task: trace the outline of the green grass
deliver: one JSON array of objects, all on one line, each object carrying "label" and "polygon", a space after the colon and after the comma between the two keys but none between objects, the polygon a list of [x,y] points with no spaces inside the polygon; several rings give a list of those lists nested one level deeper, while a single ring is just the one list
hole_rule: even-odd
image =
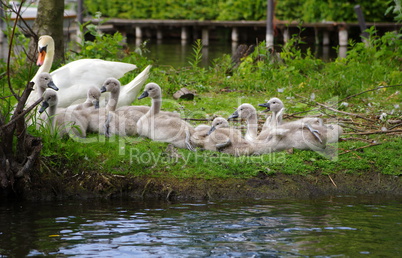
[{"label": "green grass", "polygon": [[[85,170],[92,170],[106,173],[119,174],[128,174],[138,176],[189,178],[211,179],[216,178],[251,178],[261,173],[268,174],[280,173],[301,175],[316,174],[351,173],[358,174],[373,171],[391,175],[402,175],[398,156],[401,150],[402,137],[385,138],[380,145],[370,147],[340,155],[335,160],[331,160],[319,153],[312,151],[295,150],[291,155],[285,151],[258,156],[242,157],[235,157],[222,153],[199,150],[195,152],[183,149],[178,149],[173,153],[167,150],[168,143],[153,142],[148,139],[137,137],[105,139],[100,137],[99,142],[91,143],[76,142],[72,140],[59,140],[57,146],[50,146],[44,150],[43,155],[51,166],[58,166],[78,172]],[[352,141],[339,142],[339,153],[366,145],[365,143]],[[97,138],[96,134],[89,137]]]},{"label": "green grass", "polygon": [[[163,88],[163,100],[162,109],[179,112],[184,118],[211,119],[217,115],[228,117],[241,103],[249,103],[255,106],[262,121],[266,117],[257,105],[273,97],[280,97],[286,104],[286,114],[315,115],[321,114],[325,118],[350,119],[346,121],[340,120],[347,133],[363,130],[379,130],[383,127],[391,128],[390,120],[400,119],[402,115],[400,104],[402,100],[401,87],[391,87],[370,91],[345,100],[348,96],[381,86],[400,84],[402,80],[402,69],[400,65],[400,57],[402,53],[402,43],[393,40],[396,34],[386,34],[381,38],[373,36],[368,48],[362,43],[351,43],[347,58],[325,63],[309,54],[303,54],[293,45],[287,45],[281,55],[282,61],[278,62],[262,45],[258,46],[254,53],[243,60],[239,67],[233,68],[229,56],[224,56],[208,68],[198,67],[200,45],[195,45],[195,55],[189,66],[177,70],[171,67],[159,67],[154,64],[149,80],[157,83]],[[292,154],[282,152],[250,157],[234,157],[221,153],[206,151],[193,152],[181,149],[173,154],[166,150],[167,144],[136,137],[106,139],[102,136],[89,135],[87,139],[80,141],[66,138],[60,139],[44,128],[37,130],[30,126],[30,132],[43,138],[44,145],[42,156],[45,166],[59,170],[68,169],[72,171],[92,170],[116,174],[129,174],[139,176],[212,179],[217,178],[250,178],[262,173],[267,174],[279,173],[304,175],[315,174],[349,173],[358,174],[375,171],[391,175],[400,175],[401,134],[361,136],[360,139],[342,141],[337,145],[339,155],[332,159],[312,151],[295,150]],[[29,65],[18,59],[12,70],[11,83],[19,90],[25,85],[24,80],[31,77]],[[121,79],[123,85],[133,79],[150,62],[139,54],[131,53],[120,60],[137,64],[139,69]],[[172,94],[184,86],[196,92],[196,97],[190,101],[173,99]],[[113,44],[114,39],[120,39],[119,35],[105,36],[97,36],[97,47]],[[69,58],[85,58],[97,49],[91,48],[81,52],[79,56],[73,55]],[[3,86],[2,95],[6,96],[10,94],[5,77],[1,77],[0,82]],[[320,106],[316,102],[331,106],[346,113],[336,113]],[[367,122],[347,113],[360,113],[375,122]],[[6,115],[10,98],[2,100],[1,111]],[[357,150],[353,150],[368,145],[367,141],[374,140],[382,144]],[[136,105],[150,105],[149,98],[132,103]],[[115,45],[113,53],[121,52],[121,45]],[[384,120],[377,119],[383,113],[388,113]],[[203,122],[189,121],[195,126]],[[113,59],[113,55],[101,57],[107,59]],[[347,105],[339,104],[347,101]],[[347,138],[354,135],[344,135]]]}]

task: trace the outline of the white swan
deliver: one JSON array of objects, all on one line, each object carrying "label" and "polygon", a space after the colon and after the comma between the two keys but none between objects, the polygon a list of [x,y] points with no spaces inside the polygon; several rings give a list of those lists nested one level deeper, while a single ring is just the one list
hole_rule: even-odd
[{"label": "white swan", "polygon": [[175,146],[181,148],[185,148],[193,150],[190,141],[191,134],[195,131],[191,125],[177,117],[161,114],[160,111],[162,99],[161,87],[155,83],[148,83],[145,87],[144,91],[138,99],[148,97],[152,98],[152,102],[151,107],[147,113],[138,120],[137,125],[137,131],[140,136],[144,136],[156,141],[172,143]]},{"label": "white swan", "polygon": [[[60,91],[58,105],[60,107],[67,107],[73,103],[78,104],[84,101],[89,87],[94,86],[100,87],[106,78],[111,77],[120,78],[126,73],[137,68],[135,65],[121,62],[106,61],[98,59],[81,59],[69,63],[54,71],[51,74],[56,85],[58,85]],[[55,48],[53,39],[49,36],[45,35],[40,37],[38,44],[39,54],[37,65],[42,65],[32,80],[36,85],[38,76],[41,72],[49,72],[53,61]],[[126,85],[122,87],[122,97],[120,106],[127,105],[134,101],[140,89],[147,79],[151,66],[147,66],[136,78]],[[33,103],[41,96],[38,94],[31,94],[27,101],[27,106]],[[35,85],[33,90],[36,90]]]}]

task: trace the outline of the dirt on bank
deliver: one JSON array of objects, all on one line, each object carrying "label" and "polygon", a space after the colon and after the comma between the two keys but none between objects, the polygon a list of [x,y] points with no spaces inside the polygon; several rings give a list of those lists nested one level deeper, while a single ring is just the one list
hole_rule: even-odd
[{"label": "dirt on bank", "polygon": [[281,174],[266,175],[262,173],[254,178],[246,179],[182,179],[162,177],[157,178],[114,175],[95,172],[85,172],[77,173],[65,172],[58,174],[37,174],[32,178],[30,188],[19,194],[25,199],[36,200],[71,199],[104,198],[117,198],[124,197],[136,199],[181,200],[223,200],[263,198],[268,199],[291,198],[311,198],[336,195],[367,195],[402,196],[402,177],[386,175],[373,172],[368,172],[360,175],[348,174],[341,174],[323,175],[319,174],[306,176]]}]

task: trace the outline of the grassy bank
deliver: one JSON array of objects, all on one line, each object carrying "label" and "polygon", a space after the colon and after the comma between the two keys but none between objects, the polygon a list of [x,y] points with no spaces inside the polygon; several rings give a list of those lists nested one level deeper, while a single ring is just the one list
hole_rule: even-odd
[{"label": "grassy bank", "polygon": [[[331,187],[337,188],[339,183],[333,178],[342,178],[341,182],[347,182],[347,177],[356,178],[360,176],[369,182],[372,175],[383,175],[382,188],[387,189],[386,184],[394,180],[399,188],[393,188],[399,195],[402,171],[400,167],[402,110],[400,106],[402,98],[401,93],[402,71],[401,67],[402,45],[399,34],[391,33],[378,37],[372,29],[369,45],[351,42],[347,57],[326,64],[309,53],[302,53],[298,46],[303,43],[297,37],[293,38],[280,54],[265,49],[263,45],[257,46],[252,54],[243,58],[240,63],[233,63],[230,56],[224,56],[207,68],[199,67],[201,48],[199,40],[194,46],[194,56],[189,62],[189,66],[178,69],[154,65],[149,80],[157,83],[162,87],[164,96],[163,109],[177,112],[195,126],[201,123],[209,124],[211,119],[217,115],[228,117],[240,103],[252,103],[255,107],[272,97],[278,97],[284,100],[286,108],[285,121],[305,116],[318,116],[330,123],[338,123],[346,130],[339,142],[328,147],[328,153],[320,153],[312,151],[291,150],[251,157],[235,157],[222,153],[199,150],[195,152],[173,148],[167,144],[154,142],[140,137],[117,137],[107,138],[97,135],[90,135],[85,139],[57,138],[46,129],[36,130],[33,125],[27,129],[31,134],[42,137],[44,144],[35,177],[40,176],[33,189],[40,189],[50,182],[57,193],[64,187],[69,187],[68,182],[75,182],[70,190],[78,188],[86,189],[85,183],[92,185],[88,188],[97,191],[96,183],[104,177],[107,186],[110,177],[136,181],[144,193],[149,190],[148,181],[160,186],[158,191],[167,194],[172,191],[164,189],[164,181],[174,180],[177,192],[181,184],[191,190],[191,181],[194,188],[201,188],[205,182],[228,183],[226,187],[256,180],[274,177],[279,178],[286,184],[286,175],[289,180],[301,177],[313,184],[317,178],[326,178]],[[126,55],[122,60],[138,64],[139,70],[120,79],[124,85],[151,62],[137,52]],[[197,94],[194,100],[175,100],[171,95],[184,86]],[[14,85],[31,76],[27,68],[14,70],[12,81]],[[98,46],[111,45],[111,37],[98,35]],[[90,57],[93,53],[84,50],[79,55],[75,54],[72,58]],[[4,112],[14,103],[9,97],[2,105]],[[109,192],[116,193],[124,181],[119,180]],[[8,95],[6,81],[2,79],[4,97]],[[149,98],[132,104],[150,105]],[[232,125],[242,129],[245,123],[234,121]],[[262,124],[266,114],[259,113],[259,119]],[[257,188],[251,197],[256,197],[261,188]],[[113,60],[113,55],[99,57]],[[124,183],[125,187],[134,188],[137,186]],[[201,196],[208,195],[209,190],[202,192]],[[292,185],[281,190],[290,191]],[[98,187],[107,188],[102,182]],[[16,62],[16,67],[25,65]],[[77,182],[77,178],[83,179],[81,183]],[[22,77],[17,77],[20,73],[25,73]],[[355,180],[357,186],[362,183]]]}]

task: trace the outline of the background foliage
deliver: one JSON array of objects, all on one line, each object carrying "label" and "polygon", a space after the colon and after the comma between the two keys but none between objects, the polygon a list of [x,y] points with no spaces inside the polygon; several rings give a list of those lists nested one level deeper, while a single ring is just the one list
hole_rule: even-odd
[{"label": "background foliage", "polygon": [[[85,0],[85,6],[89,15],[95,15],[96,12],[101,12],[103,16],[116,18],[137,19],[182,19],[205,20],[263,20],[266,18],[267,0],[188,0],[184,1],[180,0],[130,0],[126,1],[120,0]],[[383,21],[393,21],[392,15],[383,15],[392,4],[393,0],[356,0],[352,1],[344,0],[306,0],[301,2],[297,0],[277,0],[275,12],[277,20],[295,20],[307,22],[328,21],[357,21],[353,6],[358,5],[362,6],[366,21],[376,22]]]}]

